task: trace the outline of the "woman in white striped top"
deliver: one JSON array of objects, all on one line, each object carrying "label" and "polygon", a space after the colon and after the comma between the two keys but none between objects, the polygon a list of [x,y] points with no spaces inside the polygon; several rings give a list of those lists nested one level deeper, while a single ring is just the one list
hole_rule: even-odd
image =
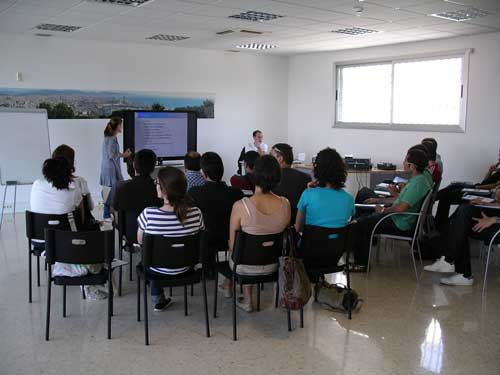
[{"label": "woman in white striped top", "polygon": [[[139,243],[142,243],[144,233],[169,237],[177,237],[196,234],[200,231],[204,229],[204,224],[202,214],[199,208],[193,206],[192,202],[187,195],[187,184],[185,175],[179,169],[171,167],[165,167],[159,171],[156,182],[158,197],[162,198],[164,202],[163,206],[159,208],[155,207],[149,207],[144,210],[137,219],[138,223],[138,230],[137,237]],[[153,282],[151,289],[152,300],[155,307],[155,311],[162,311],[171,304],[171,298],[165,298],[163,288],[156,287]],[[148,272],[171,275],[175,275],[188,271],[188,268],[173,269],[161,268],[150,268]]]}]

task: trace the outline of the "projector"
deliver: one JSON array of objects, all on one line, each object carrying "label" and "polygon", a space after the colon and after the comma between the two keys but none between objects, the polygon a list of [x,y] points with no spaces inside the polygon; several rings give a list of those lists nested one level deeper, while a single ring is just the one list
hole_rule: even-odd
[{"label": "projector", "polygon": [[371,159],[367,158],[354,158],[351,156],[346,156],[344,160],[348,169],[359,170],[370,170],[372,167],[371,163]]}]

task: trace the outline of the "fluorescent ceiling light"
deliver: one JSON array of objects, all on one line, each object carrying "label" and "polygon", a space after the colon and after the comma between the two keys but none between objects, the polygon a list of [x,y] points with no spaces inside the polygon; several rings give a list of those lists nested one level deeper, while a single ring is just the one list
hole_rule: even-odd
[{"label": "fluorescent ceiling light", "polygon": [[334,30],[331,32],[337,33],[355,36],[356,35],[368,34],[373,33],[377,33],[380,31],[369,29],[354,27],[350,27],[352,28],[346,28]]},{"label": "fluorescent ceiling light", "polygon": [[257,43],[247,43],[249,44],[245,44],[237,45],[236,48],[243,49],[260,50],[273,49],[278,47],[276,45]]},{"label": "fluorescent ceiling light", "polygon": [[40,24],[36,26],[36,29],[43,30],[53,31],[62,32],[73,32],[82,28],[79,26],[64,25],[50,24]]},{"label": "fluorescent ceiling light", "polygon": [[456,11],[445,12],[430,14],[429,16],[458,22],[465,21],[486,16],[490,14],[490,13],[480,9],[472,7],[468,7],[470,8],[463,9]]},{"label": "fluorescent ceiling light", "polygon": [[278,18],[282,18],[284,16],[264,12],[258,11],[248,11],[233,15],[228,17],[231,18],[246,20],[256,22],[261,22],[273,20]]},{"label": "fluorescent ceiling light", "polygon": [[171,42],[185,40],[185,39],[189,39],[189,37],[183,36],[173,35],[161,34],[157,34],[150,37],[147,37],[146,40],[154,40],[167,41]]}]

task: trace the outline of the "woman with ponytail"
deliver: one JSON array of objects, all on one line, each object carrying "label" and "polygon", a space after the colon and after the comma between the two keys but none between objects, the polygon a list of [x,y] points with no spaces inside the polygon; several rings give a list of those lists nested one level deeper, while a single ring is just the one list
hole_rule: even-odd
[{"label": "woman with ponytail", "polygon": [[[138,230],[137,237],[139,243],[142,243],[144,233],[169,237],[177,237],[197,234],[200,231],[204,229],[204,224],[202,214],[199,208],[193,206],[193,203],[187,195],[187,182],[184,173],[178,169],[173,167],[164,167],[159,172],[156,182],[157,193],[159,198],[163,199],[163,204],[160,208],[156,207],[150,207],[145,209],[138,218]],[[162,311],[168,307],[171,303],[171,298],[165,298],[162,288],[156,287],[154,281],[151,287],[152,300],[155,311]],[[174,275],[186,272],[188,268],[173,269],[159,268],[150,268],[148,272],[161,274]]]},{"label": "woman with ponytail", "polygon": [[100,180],[100,184],[102,187],[102,196],[104,203],[104,219],[110,219],[110,207],[108,201],[108,196],[113,186],[115,186],[118,182],[123,181],[120,164],[120,158],[128,158],[131,153],[130,149],[120,154],[117,135],[122,132],[122,118],[113,115],[110,119],[104,131],[104,139],[102,149],[102,156]]}]

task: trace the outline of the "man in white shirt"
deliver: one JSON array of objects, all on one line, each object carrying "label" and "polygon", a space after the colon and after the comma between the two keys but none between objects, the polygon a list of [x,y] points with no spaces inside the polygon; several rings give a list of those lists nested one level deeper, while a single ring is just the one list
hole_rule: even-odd
[{"label": "man in white shirt", "polygon": [[263,133],[259,130],[255,130],[253,133],[253,142],[250,142],[245,148],[245,153],[249,151],[254,151],[258,152],[261,156],[268,153],[268,145],[264,143],[263,142]]}]

